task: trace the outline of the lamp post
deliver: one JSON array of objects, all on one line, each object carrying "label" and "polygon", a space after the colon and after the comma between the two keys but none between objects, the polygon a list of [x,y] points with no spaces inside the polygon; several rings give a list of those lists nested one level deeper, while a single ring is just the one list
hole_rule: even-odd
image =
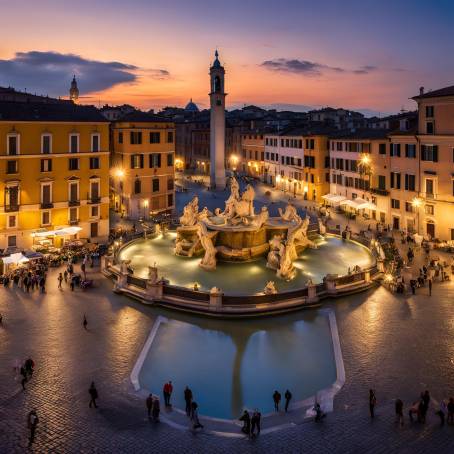
[{"label": "lamp post", "polygon": [[237,156],[233,154],[231,156],[230,154],[229,160],[231,164],[232,168],[233,171],[235,172],[237,168],[238,160],[239,162],[238,156]]},{"label": "lamp post", "polygon": [[281,183],[281,175],[279,174],[278,175],[277,174],[275,179],[276,185],[276,189],[279,189],[279,186],[278,188],[280,181]]},{"label": "lamp post", "polygon": [[[145,199],[143,202],[144,221],[148,219],[148,211],[149,203],[148,199]],[[147,212],[147,216],[146,214]]]},{"label": "lamp post", "polygon": [[122,213],[123,207],[123,189],[122,185],[123,183],[123,179],[125,175],[125,171],[121,168],[117,168],[114,172],[114,177],[118,179],[119,183],[119,190],[118,192],[120,205],[119,203],[119,209],[120,213]]},{"label": "lamp post", "polygon": [[415,209],[417,217],[417,233],[419,236],[420,228],[420,212],[419,208],[422,204],[422,199],[418,197],[414,197],[411,203],[412,203],[412,205]]}]

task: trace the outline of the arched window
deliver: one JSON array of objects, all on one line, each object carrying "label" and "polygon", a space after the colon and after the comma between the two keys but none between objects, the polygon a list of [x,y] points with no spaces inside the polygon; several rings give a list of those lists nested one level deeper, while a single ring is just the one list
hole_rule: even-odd
[{"label": "arched window", "polygon": [[219,93],[221,92],[221,81],[219,76],[215,76],[214,83],[214,92]]},{"label": "arched window", "polygon": [[141,193],[141,181],[138,179],[136,179],[134,183],[134,193],[137,194]]}]

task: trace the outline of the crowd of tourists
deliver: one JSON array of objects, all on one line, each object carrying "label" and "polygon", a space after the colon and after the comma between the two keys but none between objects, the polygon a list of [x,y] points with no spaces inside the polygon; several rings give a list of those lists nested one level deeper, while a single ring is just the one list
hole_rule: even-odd
[{"label": "crowd of tourists", "polygon": [[2,285],[6,288],[15,287],[22,289],[24,292],[29,293],[38,290],[42,293],[45,293],[46,279],[47,275],[48,265],[44,259],[40,259],[39,261],[28,262],[10,271],[5,271],[0,277],[0,285]]}]

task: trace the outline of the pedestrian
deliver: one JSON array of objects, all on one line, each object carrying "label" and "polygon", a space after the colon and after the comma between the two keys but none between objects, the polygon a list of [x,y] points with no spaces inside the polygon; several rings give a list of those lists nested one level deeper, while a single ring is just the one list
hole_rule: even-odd
[{"label": "pedestrian", "polygon": [[96,408],[98,408],[96,404],[96,400],[98,397],[98,393],[94,383],[92,381],[90,387],[88,391],[90,395],[89,408],[93,407],[92,406],[92,405]]},{"label": "pedestrian", "polygon": [[36,430],[39,420],[38,416],[37,415],[36,410],[32,410],[28,415],[27,422],[28,427],[30,430],[29,446],[31,446],[34,441],[35,437]]},{"label": "pedestrian", "polygon": [[243,422],[242,432],[249,436],[250,435],[251,423],[251,419],[248,411],[246,410],[245,409],[242,415],[239,419],[239,420]]},{"label": "pedestrian", "polygon": [[58,278],[58,288],[60,289],[62,288],[62,284],[63,278],[62,274],[60,271]]},{"label": "pedestrian", "polygon": [[374,412],[377,400],[376,397],[374,390],[370,389],[369,392],[369,404],[370,414],[371,418],[374,418]]},{"label": "pedestrian", "polygon": [[395,406],[396,419],[396,423],[399,424],[399,422],[402,427],[404,423],[403,414],[403,401],[400,399],[396,399]]},{"label": "pedestrian", "polygon": [[191,412],[191,405],[193,397],[193,394],[191,390],[187,385],[184,391],[184,397],[186,405],[185,408],[187,416],[189,417]]},{"label": "pedestrian", "polygon": [[261,428],[260,425],[261,417],[261,413],[257,410],[259,409],[255,409],[251,419],[251,435],[254,436],[255,436],[255,429],[257,429],[257,435],[261,434],[260,433]]},{"label": "pedestrian", "polygon": [[45,280],[44,276],[41,276],[39,283],[40,289],[42,294],[43,293],[44,295],[45,291]]},{"label": "pedestrian", "polygon": [[274,407],[276,412],[279,412],[279,404],[281,399],[281,395],[276,389],[275,392],[273,394]]},{"label": "pedestrian", "polygon": [[198,415],[198,405],[196,402],[192,402],[191,414],[191,418],[193,425],[193,429],[202,428],[202,430],[204,426],[201,424]]},{"label": "pedestrian", "polygon": [[287,389],[284,395],[285,399],[285,412],[289,411],[288,410],[289,405],[290,401],[292,398],[292,393]]},{"label": "pedestrian", "polygon": [[315,418],[315,422],[318,422],[322,420],[326,415],[322,410],[320,404],[317,402],[315,402],[313,409],[314,410],[316,414]]},{"label": "pedestrian", "polygon": [[440,402],[439,410],[435,413],[440,417],[440,426],[444,426],[445,422],[445,417],[447,413],[447,407],[446,403],[443,398]]},{"label": "pedestrian", "polygon": [[84,276],[84,280],[86,280],[86,266],[84,261],[81,266],[81,270]]},{"label": "pedestrian", "polygon": [[159,398],[157,397],[156,396],[153,400],[152,411],[152,418],[154,422],[159,422],[160,406]]},{"label": "pedestrian", "polygon": [[153,404],[153,397],[150,393],[146,400],[146,404],[148,416],[148,418],[150,418]]},{"label": "pedestrian", "polygon": [[428,390],[424,390],[426,391],[422,394],[423,408],[423,413],[424,421],[425,423],[426,416],[429,408],[430,400],[430,394]]},{"label": "pedestrian", "polygon": [[68,273],[67,269],[65,269],[63,274],[65,283],[67,283]]},{"label": "pedestrian", "polygon": [[83,326],[86,331],[87,329],[88,322],[85,314],[84,313],[83,320]]},{"label": "pedestrian", "polygon": [[454,398],[450,396],[447,407],[448,414],[447,423],[450,424],[454,424]]},{"label": "pedestrian", "polygon": [[4,325],[3,324],[3,316],[0,312],[0,326]]},{"label": "pedestrian", "polygon": [[70,287],[71,291],[74,291],[75,285],[75,278],[73,275],[70,279]]},{"label": "pedestrian", "polygon": [[429,286],[429,296],[433,295],[432,294],[432,278],[429,278],[428,282]]},{"label": "pedestrian", "polygon": [[20,373],[22,376],[21,384],[24,391],[26,388],[25,389],[25,384],[27,381],[27,373],[24,366],[21,366],[20,371]]},{"label": "pedestrian", "polygon": [[172,383],[170,380],[169,382],[165,383],[163,389],[163,393],[165,405],[166,407],[171,406],[170,401],[171,396],[173,389]]},{"label": "pedestrian", "polygon": [[30,377],[30,379],[33,375],[34,369],[34,364],[33,360],[29,357],[24,363],[26,375]]}]

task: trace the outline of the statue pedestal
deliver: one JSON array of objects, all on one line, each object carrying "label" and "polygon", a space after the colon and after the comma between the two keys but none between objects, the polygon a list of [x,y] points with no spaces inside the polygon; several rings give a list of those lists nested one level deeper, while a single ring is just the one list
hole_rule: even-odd
[{"label": "statue pedestal", "polygon": [[329,274],[325,277],[324,281],[327,293],[329,294],[333,294],[337,293],[336,284],[337,275]]},{"label": "statue pedestal", "polygon": [[147,297],[153,301],[154,300],[162,300],[163,296],[163,283],[161,282],[154,283],[156,282],[147,281],[146,291],[147,293]]},{"label": "statue pedestal", "polygon": [[316,292],[316,285],[312,285],[314,284],[308,286],[308,293],[307,302],[309,303],[313,303],[318,301],[319,299]]},{"label": "statue pedestal", "polygon": [[210,292],[210,301],[209,303],[211,308],[217,311],[221,309],[222,307],[222,299],[223,293],[219,291],[215,291],[217,292]]}]

